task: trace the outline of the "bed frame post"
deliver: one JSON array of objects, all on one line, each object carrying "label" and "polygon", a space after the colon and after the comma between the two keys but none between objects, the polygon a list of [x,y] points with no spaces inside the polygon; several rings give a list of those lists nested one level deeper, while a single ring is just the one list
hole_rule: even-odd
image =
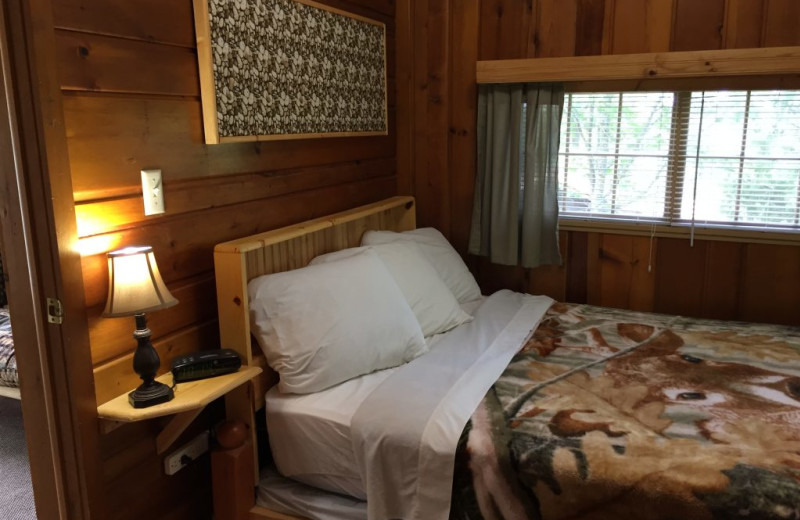
[{"label": "bed frame post", "polygon": [[255,473],[254,460],[252,456],[253,446],[248,439],[243,445],[232,449],[218,448],[212,452],[212,476],[214,515],[215,520],[248,520],[250,511],[254,505],[252,479],[251,475]]}]

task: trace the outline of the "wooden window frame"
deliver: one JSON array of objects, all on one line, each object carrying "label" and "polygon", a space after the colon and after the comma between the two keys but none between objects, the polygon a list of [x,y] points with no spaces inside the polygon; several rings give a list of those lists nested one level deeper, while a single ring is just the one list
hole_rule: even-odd
[{"label": "wooden window frame", "polygon": [[[476,65],[476,84],[488,84],[530,82],[562,82],[569,92],[590,92],[710,90],[728,88],[746,90],[769,89],[800,89],[800,46],[734,49],[614,55],[517,59],[511,60],[479,60]],[[697,238],[799,245],[800,234],[738,229],[698,228],[695,232]],[[563,218],[560,223],[562,229],[589,231],[605,230],[627,234],[650,235],[652,223],[634,224],[628,223],[610,224]],[[681,226],[665,226],[655,225],[656,236],[689,236],[689,231]]]}]

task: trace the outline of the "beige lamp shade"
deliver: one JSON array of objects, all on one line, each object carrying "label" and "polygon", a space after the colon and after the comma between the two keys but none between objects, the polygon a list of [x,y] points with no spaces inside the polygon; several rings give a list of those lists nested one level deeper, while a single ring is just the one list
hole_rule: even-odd
[{"label": "beige lamp shade", "polygon": [[159,272],[151,246],[140,246],[126,248],[108,253],[109,279],[109,291],[106,307],[103,315],[107,317],[127,316],[167,308],[175,305],[179,302],[170,293],[164,283]]}]

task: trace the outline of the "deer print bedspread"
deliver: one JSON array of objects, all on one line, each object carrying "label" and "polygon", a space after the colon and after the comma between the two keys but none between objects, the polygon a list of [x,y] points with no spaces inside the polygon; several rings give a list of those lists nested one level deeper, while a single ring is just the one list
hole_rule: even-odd
[{"label": "deer print bedspread", "polygon": [[540,326],[476,409],[459,442],[451,514],[455,519],[702,519],[721,518],[800,519],[800,328],[711,321],[568,304],[553,304]]}]

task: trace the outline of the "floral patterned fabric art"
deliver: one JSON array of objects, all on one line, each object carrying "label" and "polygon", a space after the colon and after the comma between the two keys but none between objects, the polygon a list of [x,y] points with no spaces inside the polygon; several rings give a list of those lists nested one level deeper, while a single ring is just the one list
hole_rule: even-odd
[{"label": "floral patterned fabric art", "polygon": [[459,444],[450,518],[466,520],[589,519],[800,519],[800,328],[703,320],[567,304],[554,304],[534,334],[488,393],[473,415]]},{"label": "floral patterned fabric art", "polygon": [[386,86],[385,27],[291,0],[208,0],[219,137],[330,133],[381,133],[387,131],[386,110]]}]

